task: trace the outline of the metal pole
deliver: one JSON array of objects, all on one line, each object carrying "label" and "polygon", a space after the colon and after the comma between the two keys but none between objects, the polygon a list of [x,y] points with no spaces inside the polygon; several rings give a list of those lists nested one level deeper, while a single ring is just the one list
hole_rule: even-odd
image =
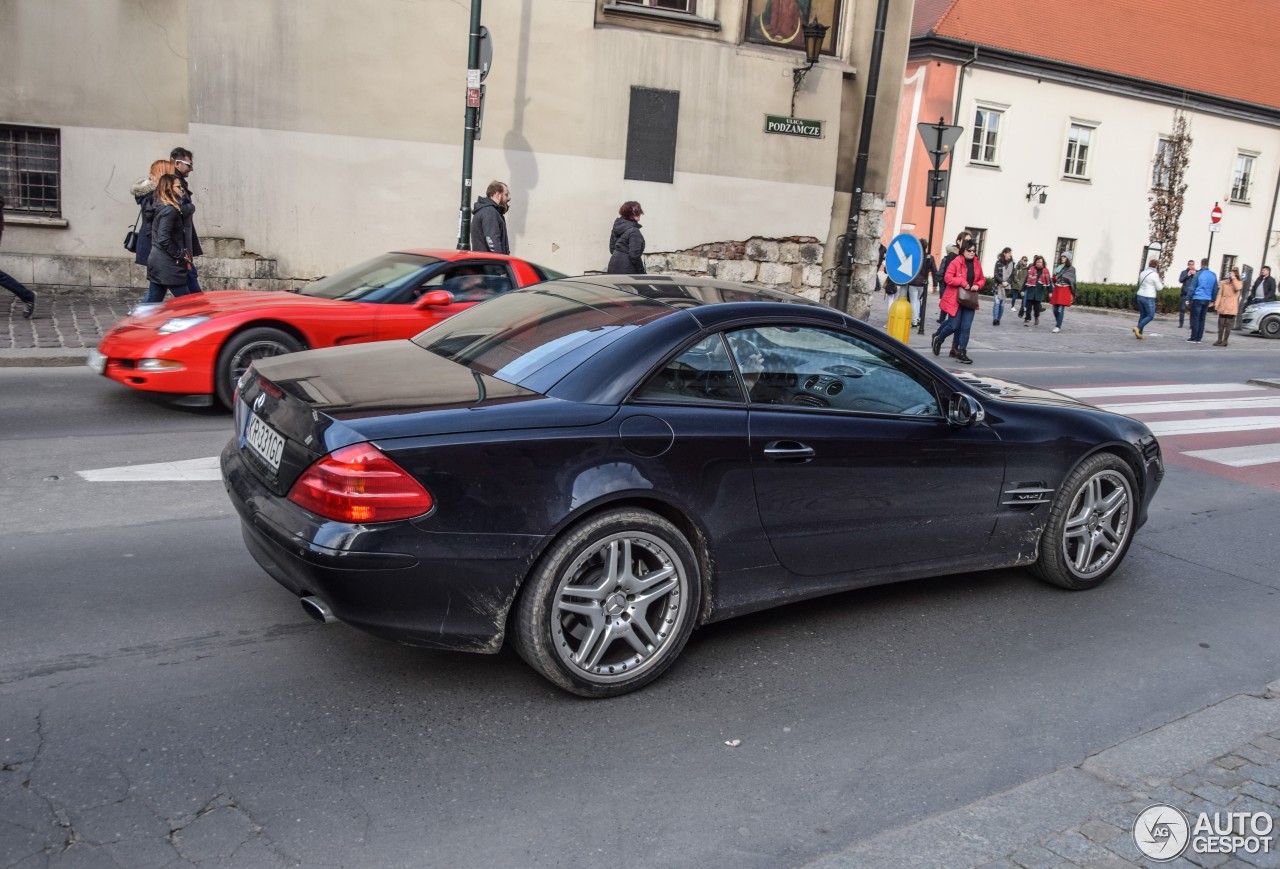
[{"label": "metal pole", "polygon": [[481,0],[471,0],[471,11],[468,54],[467,102],[463,148],[462,183],[457,250],[470,250],[470,238],[473,155],[474,142],[477,125],[480,78],[479,60],[480,44]]},{"label": "metal pole", "polygon": [[847,313],[853,266],[853,254],[857,241],[863,188],[865,183],[882,55],[889,0],[879,0],[877,10],[871,57],[869,63],[869,73],[854,173],[852,200],[840,265],[837,272],[836,308]]},{"label": "metal pole", "polygon": [[[1212,264],[1211,255],[1214,238],[1217,233],[1210,229],[1208,251],[1205,258],[1208,263],[1208,268],[1212,270]],[[1215,200],[1215,209],[1219,206],[1219,202]]]},{"label": "metal pole", "polygon": [[[1278,172],[1272,207],[1266,233],[1264,237],[1264,244],[1258,266],[1257,275],[1261,275],[1261,268],[1267,265],[1267,253],[1272,233],[1274,229],[1274,221],[1277,208],[1280,204],[1280,172]],[[1243,302],[1235,323],[1235,330],[1243,330]],[[1249,290],[1252,294],[1252,286]]]}]

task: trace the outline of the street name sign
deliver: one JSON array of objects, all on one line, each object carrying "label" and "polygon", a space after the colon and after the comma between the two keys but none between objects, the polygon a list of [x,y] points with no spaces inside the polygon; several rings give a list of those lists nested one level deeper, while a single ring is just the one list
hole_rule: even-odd
[{"label": "street name sign", "polygon": [[823,137],[823,122],[819,120],[812,120],[770,115],[765,114],[764,132],[772,134],[780,134],[819,139]]}]

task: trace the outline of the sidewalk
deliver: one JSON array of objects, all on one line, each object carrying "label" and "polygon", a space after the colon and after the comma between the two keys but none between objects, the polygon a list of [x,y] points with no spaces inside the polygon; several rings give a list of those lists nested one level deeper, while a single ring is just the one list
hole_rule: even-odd
[{"label": "sidewalk", "polygon": [[[864,840],[855,846],[808,863],[804,869],[960,869],[967,866],[988,869],[1115,869],[1122,867],[1280,867],[1280,684],[1278,680],[1258,695],[1240,694],[1092,755],[1081,762],[968,805]],[[1167,823],[1173,836],[1158,860],[1144,857],[1134,837],[1135,822],[1140,815]],[[1202,812],[1210,823],[1228,825],[1227,812],[1245,813],[1234,825],[1241,839],[1195,832]],[[1138,829],[1153,852],[1162,840],[1160,825],[1143,823]],[[1158,813],[1146,813],[1154,805],[1167,806]],[[1178,829],[1178,813],[1178,809],[1186,824]],[[1170,860],[1185,841],[1185,851]]]},{"label": "sidewalk", "polygon": [[0,300],[0,366],[84,365],[90,349],[96,348],[101,337],[110,326],[125,316],[136,300],[89,298],[65,295],[38,294],[35,316],[29,320],[22,318],[20,303],[7,293]]}]

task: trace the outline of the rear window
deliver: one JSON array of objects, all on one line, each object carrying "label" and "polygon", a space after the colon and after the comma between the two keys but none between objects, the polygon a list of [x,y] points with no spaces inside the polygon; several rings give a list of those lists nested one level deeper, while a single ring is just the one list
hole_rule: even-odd
[{"label": "rear window", "polygon": [[506,294],[457,314],[413,338],[414,343],[438,355],[476,371],[519,386],[546,367],[570,357],[580,361],[644,323],[675,311],[666,304],[612,288],[586,284],[552,282]]},{"label": "rear window", "polygon": [[533,263],[528,263],[538,277],[540,281],[560,280],[569,276],[552,269]]}]

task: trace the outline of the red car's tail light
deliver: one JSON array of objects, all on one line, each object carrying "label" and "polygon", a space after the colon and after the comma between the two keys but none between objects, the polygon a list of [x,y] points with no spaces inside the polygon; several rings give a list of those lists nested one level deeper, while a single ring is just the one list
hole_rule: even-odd
[{"label": "red car's tail light", "polygon": [[288,495],[289,500],[321,516],[339,521],[355,523],[373,523],[409,518],[430,512],[434,499],[415,479],[372,444],[362,443],[345,447],[325,456],[310,466],[294,484]]}]

